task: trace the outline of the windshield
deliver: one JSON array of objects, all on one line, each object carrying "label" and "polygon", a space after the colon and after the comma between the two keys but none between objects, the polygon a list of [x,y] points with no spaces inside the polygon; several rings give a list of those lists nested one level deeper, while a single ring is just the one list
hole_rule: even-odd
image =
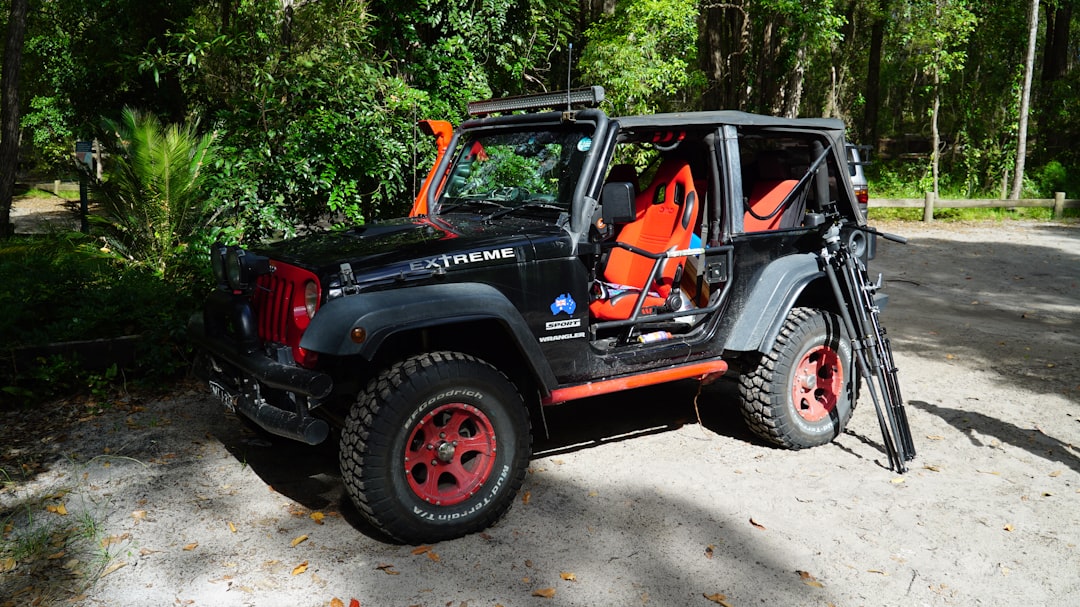
[{"label": "windshield", "polygon": [[568,213],[572,206],[573,194],[587,153],[592,145],[592,137],[579,131],[564,129],[560,130],[472,133],[463,134],[440,199],[442,213],[457,210],[487,213],[494,217],[521,210]]}]

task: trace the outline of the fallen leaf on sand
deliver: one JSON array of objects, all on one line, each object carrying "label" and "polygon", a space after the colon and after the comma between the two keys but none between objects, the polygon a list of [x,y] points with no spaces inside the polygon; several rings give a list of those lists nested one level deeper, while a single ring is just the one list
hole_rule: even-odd
[{"label": "fallen leaf on sand", "polygon": [[757,522],[752,518],[750,518],[749,521],[752,526],[758,529],[762,530],[766,530],[766,527]]},{"label": "fallen leaf on sand", "polygon": [[1048,475],[1051,477],[1057,477],[1061,475],[1063,471],[1059,470],[1055,470]]},{"label": "fallen leaf on sand", "polygon": [[309,539],[308,535],[304,534],[293,539],[290,543],[290,547],[295,547],[301,543]]},{"label": "fallen leaf on sand", "polygon": [[711,544],[706,547],[705,552],[705,557],[711,559],[712,557],[713,559],[715,546]]},{"label": "fallen leaf on sand", "polygon": [[183,546],[183,550],[186,551],[191,551],[195,550],[198,546],[198,542],[193,542]]},{"label": "fallen leaf on sand", "polygon": [[230,531],[230,532],[234,533],[238,532],[233,522],[228,522],[228,527]]},{"label": "fallen leaf on sand", "polygon": [[1014,526],[1010,523],[1005,525],[1004,524],[1003,530],[1008,531],[1006,532],[1011,532],[1014,530]]},{"label": "fallen leaf on sand", "polygon": [[545,598],[552,598],[556,592],[555,588],[546,588],[544,589],[539,589],[532,592],[532,596],[540,597]]},{"label": "fallen leaf on sand", "polygon": [[824,585],[816,579],[817,578],[808,572],[800,570],[796,570],[796,573],[799,575],[805,585],[823,589]]},{"label": "fallen leaf on sand", "polygon": [[292,570],[291,575],[295,576],[303,573],[307,571],[308,565],[308,561],[305,561],[298,565]]},{"label": "fallen leaf on sand", "polygon": [[721,605],[725,607],[733,607],[726,599],[726,595],[719,593],[712,594],[714,595],[702,594],[705,598],[713,602]]},{"label": "fallen leaf on sand", "polygon": [[61,503],[57,505],[50,505],[46,506],[46,510],[63,516],[69,514],[64,504]]},{"label": "fallen leaf on sand", "polygon": [[394,570],[394,565],[390,564],[379,564],[375,569],[382,571],[388,575],[400,575],[400,572]]},{"label": "fallen leaf on sand", "polygon": [[111,565],[107,568],[100,574],[99,578],[102,578],[124,567],[128,564],[125,560],[121,562],[118,562]]},{"label": "fallen leaf on sand", "polygon": [[147,512],[146,510],[136,510],[131,513],[132,518],[136,520],[142,520],[146,518]]},{"label": "fallen leaf on sand", "polygon": [[524,505],[528,505],[531,499],[531,491],[526,490],[522,495],[522,504]]},{"label": "fallen leaf on sand", "polygon": [[344,607],[344,604],[342,600],[336,597],[335,597],[331,599],[330,603],[330,607]]},{"label": "fallen leaf on sand", "polygon": [[315,523],[320,525],[324,524],[323,521],[325,515],[321,512],[312,512],[310,517]]},{"label": "fallen leaf on sand", "polygon": [[433,547],[429,545],[423,545],[419,546],[412,550],[412,555],[419,555],[424,554],[432,550]]},{"label": "fallen leaf on sand", "polygon": [[565,581],[577,581],[575,573],[570,572],[561,572],[560,575],[561,579]]}]

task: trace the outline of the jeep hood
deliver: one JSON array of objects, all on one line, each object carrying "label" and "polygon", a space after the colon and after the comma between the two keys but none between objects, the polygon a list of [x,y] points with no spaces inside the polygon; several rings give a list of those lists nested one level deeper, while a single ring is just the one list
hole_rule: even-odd
[{"label": "jeep hood", "polygon": [[[406,218],[360,226],[342,231],[331,231],[302,236],[259,248],[258,253],[323,275],[338,271],[342,263],[350,263],[357,275],[373,269],[393,267],[396,271],[425,267],[423,261],[443,256],[464,255],[526,246],[516,255],[532,257],[532,241],[538,236],[556,237],[565,233],[557,227],[546,222],[506,217],[494,222],[486,222],[481,215],[451,214],[446,216]],[[545,225],[550,234],[545,234]]]}]

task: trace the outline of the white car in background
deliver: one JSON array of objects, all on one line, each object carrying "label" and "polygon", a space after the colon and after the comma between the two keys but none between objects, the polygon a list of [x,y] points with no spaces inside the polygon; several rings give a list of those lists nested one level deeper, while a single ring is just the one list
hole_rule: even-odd
[{"label": "white car in background", "polygon": [[850,177],[858,205],[865,219],[867,217],[868,195],[868,184],[863,167],[870,163],[863,159],[865,153],[869,151],[870,146],[848,144],[846,147],[846,153]]}]

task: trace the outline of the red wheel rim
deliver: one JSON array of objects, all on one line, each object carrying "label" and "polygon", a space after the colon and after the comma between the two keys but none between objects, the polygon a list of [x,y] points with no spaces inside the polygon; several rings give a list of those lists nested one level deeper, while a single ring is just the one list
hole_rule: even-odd
[{"label": "red wheel rim", "polygon": [[810,349],[795,367],[794,379],[792,389],[792,399],[796,412],[807,421],[814,422],[825,418],[833,411],[842,392],[844,384],[843,370],[838,353],[832,348],[825,346],[820,346]]},{"label": "red wheel rim", "polygon": [[410,487],[419,498],[431,504],[448,506],[460,503],[473,496],[488,479],[494,466],[496,447],[496,437],[492,424],[486,415],[475,407],[462,403],[450,403],[436,408],[419,421],[410,433],[404,456],[405,473]]}]

